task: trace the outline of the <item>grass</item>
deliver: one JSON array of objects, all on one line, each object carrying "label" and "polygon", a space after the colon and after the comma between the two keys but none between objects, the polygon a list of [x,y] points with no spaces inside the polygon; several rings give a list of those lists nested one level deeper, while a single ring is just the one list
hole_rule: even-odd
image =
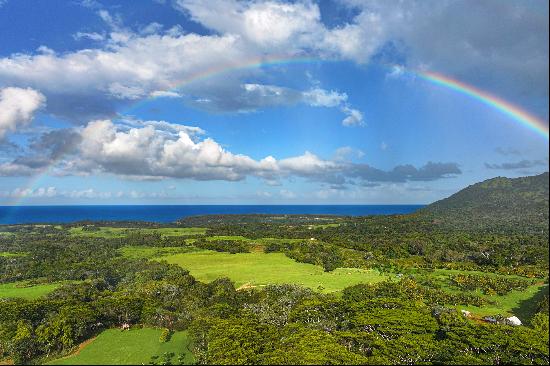
[{"label": "grass", "polygon": [[211,241],[218,241],[222,240],[235,241],[246,241],[251,240],[241,236],[226,236],[219,235],[215,236],[211,236],[206,238],[206,240]]},{"label": "grass", "polygon": [[472,306],[459,306],[458,308],[467,310],[478,316],[494,315],[499,314],[506,316],[518,316],[523,323],[530,318],[534,313],[532,307],[536,306],[538,294],[548,291],[548,285],[533,285],[522,291],[514,290],[503,296],[495,295],[492,296],[480,295],[490,300],[495,301],[494,305],[489,304],[482,307]]},{"label": "grass", "polygon": [[[486,295],[482,291],[478,290],[470,292],[495,303],[480,307],[474,306],[457,306],[457,308],[467,310],[478,316],[494,315],[499,314],[506,316],[516,315],[523,321],[528,320],[534,313],[534,307],[544,291],[548,292],[548,285],[534,284],[523,290],[513,290],[504,295]],[[456,287],[450,285],[450,276],[460,274],[483,275],[481,276],[508,278],[509,279],[525,279],[525,277],[478,271],[438,269],[432,272],[418,271],[423,277],[433,280],[440,284],[442,290],[452,293],[464,292]],[[544,279],[534,279],[535,282],[542,282]]]},{"label": "grass", "polygon": [[0,252],[0,257],[22,257],[28,255],[28,253],[18,252]]},{"label": "grass", "polygon": [[21,298],[30,300],[39,298],[46,295],[61,286],[64,283],[53,283],[34,285],[35,286],[29,285],[27,281],[21,281],[17,282],[3,284],[0,284],[0,298]]},{"label": "grass", "polygon": [[153,328],[138,328],[127,331],[123,331],[119,329],[109,329],[104,331],[92,341],[75,354],[67,357],[50,362],[47,364],[60,365],[90,365],[127,364],[129,365],[148,364],[152,356],[160,356],[159,361],[163,354],[167,352],[175,354],[171,360],[171,364],[178,364],[177,359],[178,355],[185,352],[185,360],[184,364],[192,364],[194,361],[193,355],[189,350],[190,341],[187,332],[175,332],[171,337],[169,341],[162,343],[159,340],[162,330]]},{"label": "grass", "polygon": [[309,228],[307,229],[315,229],[320,228],[324,229],[325,228],[338,227],[342,224],[338,223],[331,223],[327,224],[317,224],[305,225]]},{"label": "grass", "polygon": [[101,237],[104,238],[123,237],[127,235],[131,232],[139,232],[144,234],[157,233],[161,234],[163,236],[179,236],[202,235],[206,233],[207,228],[124,228],[102,227],[95,231],[87,231],[80,227],[69,228],[69,234],[76,236]]},{"label": "grass", "polygon": [[282,253],[271,253],[267,254],[259,252],[233,254],[210,251],[199,251],[190,253],[166,255],[155,259],[160,260],[165,260],[169,263],[178,265],[190,271],[191,275],[203,282],[210,282],[218,278],[227,277],[234,281],[237,287],[247,284],[254,286],[264,286],[268,284],[295,284],[300,285],[324,292],[334,292],[359,283],[372,283],[386,280],[388,276],[382,275],[377,271],[352,268],[339,268],[331,272],[324,272],[323,268],[315,265],[297,262],[287,257]]}]

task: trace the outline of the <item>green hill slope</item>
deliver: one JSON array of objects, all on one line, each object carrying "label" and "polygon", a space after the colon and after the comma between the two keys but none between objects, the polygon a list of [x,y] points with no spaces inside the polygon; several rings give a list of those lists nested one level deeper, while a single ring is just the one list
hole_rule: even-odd
[{"label": "green hill slope", "polygon": [[517,231],[529,233],[548,233],[549,187],[549,174],[547,172],[539,175],[517,178],[507,178],[499,177],[487,180],[470,186],[449,197],[436,202],[419,211],[420,216],[428,217],[440,226],[447,227],[474,229],[489,231]]}]

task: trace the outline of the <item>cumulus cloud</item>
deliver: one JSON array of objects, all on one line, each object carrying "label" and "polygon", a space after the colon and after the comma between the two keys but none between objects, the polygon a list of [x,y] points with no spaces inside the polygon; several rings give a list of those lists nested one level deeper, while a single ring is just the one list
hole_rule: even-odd
[{"label": "cumulus cloud", "polygon": [[[208,4],[201,2],[183,1],[178,3],[178,8],[188,12],[189,16],[219,33],[210,35],[186,34],[178,27],[164,31],[160,24],[153,23],[138,31],[132,31],[124,27],[119,16],[111,14],[95,1],[81,3],[92,9],[104,20],[111,30],[108,34],[79,32],[74,37],[78,39],[85,38],[100,41],[102,47],[58,54],[52,50],[35,54],[16,54],[0,59],[0,83],[40,89],[48,98],[48,112],[78,123],[84,123],[92,119],[110,117],[123,105],[148,96],[176,97],[181,91],[165,92],[180,83],[183,93],[189,96],[185,101],[197,107],[222,111],[249,111],[268,106],[295,103],[292,95],[313,106],[340,106],[347,95],[318,88],[303,92],[286,88],[280,98],[276,86],[266,85],[260,90],[259,83],[242,84],[244,79],[250,80],[263,74],[262,70],[240,69],[222,77],[214,77],[189,83],[189,79],[213,69],[231,68],[255,58],[260,62],[271,55],[284,53],[287,57],[309,55],[323,57],[335,56],[323,44],[324,33],[332,31],[322,25],[318,5],[311,3],[258,2],[246,4],[230,1],[218,1]],[[218,16],[223,9],[227,10],[222,17]],[[362,41],[360,49],[366,48]]]},{"label": "cumulus cloud", "polygon": [[[384,38],[384,42],[395,41],[410,67],[432,69],[491,89],[495,89],[517,99],[525,95],[548,97],[548,64],[549,60],[548,1],[509,1],[489,0],[475,3],[447,0],[414,1],[406,2],[378,0],[344,0],[343,2],[362,14],[369,14],[383,18],[384,30],[380,36]],[[396,76],[400,75],[402,70],[394,69],[391,74]]]},{"label": "cumulus cloud", "polygon": [[[83,5],[93,9],[110,28],[99,48],[57,54],[52,51],[35,54],[16,54],[0,59],[0,84],[35,88],[48,97],[48,112],[81,123],[94,119],[110,117],[122,105],[170,89],[175,84],[182,84],[183,93],[189,96],[185,101],[197,107],[225,111],[253,110],[286,100],[292,104],[293,98],[277,98],[275,89],[264,88],[265,93],[243,88],[243,80],[250,82],[263,74],[262,70],[240,69],[222,77],[187,82],[197,75],[216,69],[232,68],[245,61],[268,59],[274,55],[289,57],[300,56],[348,60],[365,63],[381,54],[387,44],[396,44],[407,64],[415,68],[428,68],[491,87],[506,85],[503,89],[518,95],[533,93],[548,97],[548,3],[541,2],[546,11],[536,11],[533,4],[514,1],[488,1],[476,3],[474,12],[467,4],[449,0],[417,1],[409,3],[374,0],[344,0],[338,3],[355,9],[353,17],[334,27],[326,27],[318,5],[313,2],[254,1],[216,0],[206,2],[195,0],[174,0],[175,7],[212,32],[207,35],[185,33],[179,26],[166,30],[156,22],[134,31],[124,27],[118,14],[111,14],[96,1],[82,1]],[[317,94],[312,89],[309,96],[311,105],[343,105],[332,98],[343,95]],[[363,125],[362,113],[347,105],[344,125]],[[81,33],[75,37],[101,40],[103,33]],[[402,70],[395,69],[392,75],[397,76]]]},{"label": "cumulus cloud", "polygon": [[331,160],[323,159],[308,151],[301,155],[280,159],[270,156],[257,160],[247,156],[229,151],[211,138],[201,138],[198,132],[189,128],[178,128],[166,122],[142,122],[134,127],[114,124],[111,120],[97,120],[89,123],[80,133],[80,142],[78,148],[78,158],[66,165],[72,169],[78,170],[103,172],[141,179],[181,178],[185,179],[238,181],[250,177],[261,178],[271,185],[284,178],[299,177],[311,181],[317,181],[339,186],[368,182],[387,182],[428,181],[462,174],[456,163],[429,163],[422,167],[416,168],[410,165],[400,165],[389,171],[380,170],[364,164],[355,164],[345,159],[346,155],[361,152],[345,148],[338,150],[337,157]]},{"label": "cumulus cloud", "polygon": [[232,60],[245,60],[248,55],[244,46],[234,36],[201,36],[194,34],[175,36],[156,34],[144,36],[132,35],[125,37],[117,33],[110,33],[110,46],[105,49],[89,49],[61,54],[49,53],[32,55],[18,54],[8,57],[0,58],[0,83],[37,88],[48,97],[48,111],[72,121],[82,122],[94,118],[111,114],[123,103],[147,96],[152,92],[170,89],[175,81],[183,80],[192,75],[224,64],[231,65]]},{"label": "cumulus cloud", "polygon": [[360,126],[364,125],[364,118],[362,113],[358,110],[351,108],[348,106],[344,106],[343,105],[342,110],[347,116],[341,123],[345,126]]},{"label": "cumulus cloud", "polygon": [[45,103],[45,99],[44,95],[37,91],[30,88],[7,87],[7,88],[0,89],[0,140],[4,138],[7,132],[13,132],[19,127],[29,124],[33,118],[36,111],[42,107]]},{"label": "cumulus cloud", "polygon": [[267,156],[259,160],[227,150],[210,137],[203,138],[204,131],[198,128],[174,124],[162,121],[137,121],[131,120],[115,123],[110,120],[94,120],[82,128],[47,132],[30,145],[38,151],[44,146],[48,146],[43,154],[24,155],[0,164],[0,176],[21,176],[38,174],[47,167],[53,166],[52,174],[60,176],[74,174],[107,173],[138,180],[159,180],[169,178],[200,180],[214,180],[239,181],[251,176],[261,179],[270,185],[277,185],[283,179],[298,177],[309,181],[326,183],[334,187],[343,187],[348,184],[365,184],[369,182],[389,182],[428,181],[459,175],[461,171],[456,163],[429,163],[419,168],[409,165],[399,165],[389,171],[378,169],[365,164],[354,163],[347,159],[348,155],[363,156],[363,152],[347,147],[338,149],[333,159],[324,159],[307,150],[301,155],[278,159],[272,156]]}]

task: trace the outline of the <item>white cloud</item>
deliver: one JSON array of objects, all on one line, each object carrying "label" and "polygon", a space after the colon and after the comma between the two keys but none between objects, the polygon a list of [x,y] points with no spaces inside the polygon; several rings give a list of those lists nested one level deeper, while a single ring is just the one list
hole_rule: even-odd
[{"label": "white cloud", "polygon": [[38,170],[29,166],[12,162],[7,162],[3,163],[0,163],[0,177],[19,176],[29,176],[33,174],[37,173]]},{"label": "white cloud", "polygon": [[97,120],[89,123],[81,132],[81,140],[76,159],[65,164],[73,170],[100,171],[140,179],[155,179],[168,177],[201,180],[223,180],[234,181],[244,179],[248,176],[254,176],[272,182],[285,177],[294,176],[309,178],[340,171],[342,167],[339,163],[322,159],[307,151],[302,155],[279,160],[269,155],[259,161],[245,155],[232,153],[210,138],[200,139],[195,135],[196,131],[163,122],[144,122],[134,127],[114,124],[111,120]]},{"label": "white cloud", "polygon": [[339,93],[335,91],[329,91],[319,88],[315,88],[310,90],[303,93],[304,100],[311,106],[322,107],[336,107],[341,105],[346,102],[348,96],[344,93]]},{"label": "white cloud", "polygon": [[[190,14],[194,19],[219,33],[211,35],[186,34],[177,26],[163,32],[161,24],[153,23],[134,32],[123,26],[121,18],[108,12],[97,2],[87,1],[82,4],[93,9],[112,28],[109,34],[78,32],[73,37],[102,41],[102,47],[58,54],[51,50],[35,54],[16,54],[0,59],[0,83],[38,89],[48,97],[47,112],[78,123],[84,123],[92,119],[112,117],[120,107],[137,99],[159,96],[166,97],[189,96],[183,100],[199,108],[220,111],[251,111],[265,107],[301,102],[314,106],[327,107],[341,106],[348,97],[345,93],[324,90],[317,87],[305,92],[282,87],[251,82],[243,84],[242,79],[251,80],[264,74],[264,70],[251,68],[238,68],[219,77],[214,76],[197,80],[196,75],[208,73],[213,69],[230,69],[255,59],[260,63],[274,55],[292,58],[296,56],[339,57],[324,40],[331,31],[321,23],[319,7],[313,3],[254,2],[246,4],[234,1],[214,1],[207,4],[197,1],[178,1],[178,7]],[[361,50],[367,46],[361,42]]]},{"label": "white cloud", "polygon": [[347,106],[342,106],[342,110],[347,116],[342,122],[343,125],[348,127],[351,126],[365,126],[363,114],[359,110],[351,108]]},{"label": "white cloud", "polygon": [[[312,3],[296,3],[292,4],[275,1],[255,2],[246,3],[230,0],[226,1],[216,0],[207,3],[197,0],[179,0],[175,2],[179,9],[190,14],[191,18],[209,28],[221,33],[234,34],[238,35],[257,47],[265,49],[284,48],[288,50],[290,45],[293,49],[303,44],[310,44],[317,33],[323,29],[320,20],[320,12],[318,6]],[[219,14],[225,14],[221,18]]]},{"label": "white cloud", "polygon": [[[119,104],[148,96],[155,91],[168,90],[192,76],[221,65],[231,65],[234,60],[244,60],[251,57],[245,46],[235,36],[202,36],[191,34],[178,36],[158,35],[139,36],[130,34],[111,33],[109,46],[105,49],[89,49],[61,54],[56,54],[51,52],[33,55],[21,54],[0,58],[0,84],[37,88],[48,97],[48,111],[56,115],[82,122],[98,116],[106,116],[115,112]],[[224,85],[228,80],[220,80]]]},{"label": "white cloud", "polygon": [[0,191],[0,198],[10,198],[14,199],[29,198],[39,199],[50,198],[65,198],[73,200],[76,199],[107,199],[128,197],[131,198],[158,198],[167,197],[166,192],[145,192],[133,190],[126,192],[121,191],[117,192],[105,191],[101,191],[91,188],[68,190],[61,190],[52,186],[47,187],[29,188],[18,187],[10,191]]},{"label": "white cloud", "polygon": [[27,125],[33,119],[35,112],[45,104],[45,99],[44,95],[37,91],[30,88],[7,87],[7,88],[0,89],[0,140],[4,138],[7,132],[14,132],[18,127]]},{"label": "white cloud", "polygon": [[95,41],[103,41],[106,39],[106,35],[95,32],[78,32],[73,35],[73,38],[76,40],[87,39]]},{"label": "white cloud", "polygon": [[54,197],[58,195],[57,188],[49,186],[51,187],[41,187],[36,189],[28,188],[16,188],[11,191],[0,191],[0,197],[7,198],[30,198],[28,197],[37,198],[49,198]]},{"label": "white cloud", "polygon": [[[346,0],[341,2],[355,8],[356,16],[331,29],[323,23],[318,4],[308,2],[212,0],[207,2],[196,0],[175,0],[176,7],[213,32],[209,35],[185,34],[181,27],[176,26],[163,32],[161,24],[153,23],[134,32],[124,27],[119,16],[108,12],[97,2],[88,0],[81,3],[97,12],[111,30],[100,48],[57,54],[52,51],[35,54],[16,54],[0,59],[0,84],[34,88],[47,95],[49,112],[82,123],[93,119],[111,117],[121,105],[181,85],[187,102],[201,108],[223,111],[248,111],[282,102],[272,93],[262,94],[242,88],[243,81],[260,85],[254,78],[263,75],[264,70],[241,69],[216,77],[198,80],[194,77],[215,69],[227,69],[255,59],[260,62],[275,56],[354,60],[359,63],[366,63],[391,41],[413,69],[422,65],[468,80],[475,79],[482,74],[486,83],[514,86],[503,90],[548,95],[548,52],[547,11],[538,13],[524,2],[489,1],[475,4],[477,12],[471,12],[465,4],[445,0],[414,2],[405,6],[403,2]],[[336,104],[346,94],[316,94],[310,90],[311,105],[324,106]],[[361,113],[350,108],[343,125],[361,125]],[[80,32],[76,36],[100,40],[103,34]],[[403,70],[395,69],[390,75],[397,76]],[[464,18],[473,24],[465,27]]]},{"label": "white cloud", "polygon": [[182,96],[183,95],[179,93],[174,91],[168,91],[158,90],[150,93],[150,97],[157,98],[181,98]]},{"label": "white cloud", "polygon": [[[333,29],[327,28],[322,22],[320,9],[317,4],[308,1],[291,3],[280,1],[261,1],[247,2],[231,0],[217,0],[206,2],[198,0],[175,0],[176,7],[189,15],[194,20],[208,28],[223,34],[232,34],[237,35],[260,50],[269,52],[302,53],[313,53],[319,56],[328,58],[339,57],[365,63],[375,52],[385,39],[384,19],[374,12],[363,12],[349,23]],[[221,18],[218,14],[225,14]]]}]

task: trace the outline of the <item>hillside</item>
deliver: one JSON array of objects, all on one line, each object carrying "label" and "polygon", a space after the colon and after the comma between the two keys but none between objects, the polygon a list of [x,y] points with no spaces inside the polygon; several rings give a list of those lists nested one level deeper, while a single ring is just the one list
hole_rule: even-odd
[{"label": "hillside", "polygon": [[473,229],[478,229],[486,231],[520,231],[534,233],[548,233],[549,187],[549,174],[547,172],[539,175],[517,178],[510,178],[498,177],[474,184],[449,197],[436,202],[424,208],[418,212],[419,215],[431,218],[436,223],[444,227],[449,227]]}]

